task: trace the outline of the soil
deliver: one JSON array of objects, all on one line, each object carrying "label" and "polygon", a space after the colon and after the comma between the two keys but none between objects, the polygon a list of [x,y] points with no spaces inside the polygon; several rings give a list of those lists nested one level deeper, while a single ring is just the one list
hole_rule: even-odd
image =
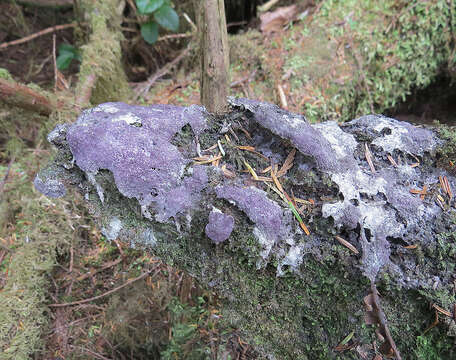
[{"label": "soil", "polygon": [[[23,44],[11,46],[0,51],[0,67],[6,68],[13,76],[16,80],[26,83],[32,82],[38,85],[46,88],[53,85],[54,78],[53,49],[53,38],[52,33],[36,38]],[[35,33],[52,26],[69,23],[73,21],[74,17],[72,9],[61,10],[30,7],[22,7],[12,4],[0,3],[0,43],[13,41],[31,34]],[[73,44],[74,42],[73,29],[66,29],[61,31],[56,31],[56,50],[62,43]],[[69,69],[68,74],[77,72],[77,65],[75,64]]]},{"label": "soil", "polygon": [[401,104],[396,108],[391,110],[389,115],[400,120],[407,121],[416,124],[428,124],[432,125],[436,120],[443,124],[452,125],[456,125],[456,84],[452,83],[450,78],[442,74],[434,82],[424,89],[413,92],[406,100],[403,104]]}]

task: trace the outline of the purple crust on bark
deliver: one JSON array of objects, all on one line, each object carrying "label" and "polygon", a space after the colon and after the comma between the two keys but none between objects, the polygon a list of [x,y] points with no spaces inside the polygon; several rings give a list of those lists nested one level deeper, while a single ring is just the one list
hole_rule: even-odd
[{"label": "purple crust on bark", "polygon": [[155,205],[154,207],[157,213],[156,220],[160,222],[167,221],[170,217],[174,217],[178,214],[193,207],[195,203],[199,201],[200,193],[206,186],[208,181],[208,177],[206,172],[206,168],[202,166],[195,166],[191,177],[186,177],[181,185],[165,193],[161,193],[154,199]]},{"label": "purple crust on bark", "polygon": [[308,123],[304,116],[291,113],[285,110],[281,109],[276,105],[247,99],[230,99],[231,103],[237,106],[243,106],[253,113],[253,119],[263,127],[268,129],[273,133],[292,142],[301,153],[314,159],[319,169],[323,171],[331,172],[335,172],[354,168],[355,163],[353,159],[347,157],[343,159],[337,159],[330,143],[316,130]]},{"label": "purple crust on bark", "polygon": [[282,222],[283,214],[282,208],[275,202],[268,198],[266,192],[263,191],[254,187],[243,188],[243,187],[228,185],[216,187],[216,195],[220,198],[235,202],[237,207],[247,214],[250,220],[254,222],[258,227],[262,231],[275,241],[278,240],[279,235],[283,232]]},{"label": "purple crust on bark", "polygon": [[105,103],[83,113],[69,129],[67,135],[67,140],[76,163],[83,171],[94,174],[102,168],[112,171],[118,190],[126,197],[137,198],[142,205],[148,205],[157,200],[158,219],[166,219],[189,207],[183,202],[197,199],[191,192],[201,190],[207,181],[207,175],[200,170],[196,170],[193,176],[182,179],[185,167],[189,162],[170,141],[175,134],[186,124],[190,124],[195,133],[199,134],[206,126],[203,108],[195,105],[187,108],[171,105],[133,106],[122,103]]},{"label": "purple crust on bark", "polygon": [[34,180],[34,184],[35,188],[43,194],[48,197],[54,198],[58,198],[62,197],[66,195],[66,187],[62,182],[57,179],[51,179],[53,178],[43,180],[38,174]]},{"label": "purple crust on bark", "polygon": [[216,244],[218,244],[228,239],[234,227],[234,218],[221,212],[213,209],[209,215],[209,223],[206,225],[205,230],[206,235]]}]

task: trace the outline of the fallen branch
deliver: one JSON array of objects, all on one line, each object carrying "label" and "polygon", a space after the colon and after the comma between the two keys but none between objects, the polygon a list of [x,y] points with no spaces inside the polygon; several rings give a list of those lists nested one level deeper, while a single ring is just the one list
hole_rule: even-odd
[{"label": "fallen branch", "polygon": [[65,8],[71,8],[73,5],[74,0],[16,0],[16,2],[20,4],[25,6],[40,7],[44,8],[44,7],[60,9]]},{"label": "fallen branch", "polygon": [[129,280],[125,283],[124,284],[119,286],[100,295],[90,298],[73,302],[68,303],[56,304],[51,304],[47,306],[52,307],[58,307],[56,308],[63,307],[77,305],[87,303],[92,301],[97,300],[113,293],[149,275],[153,270],[157,269],[153,275],[151,276],[154,277],[161,270],[156,268],[159,266],[157,266],[153,269],[149,270],[145,272],[139,276],[133,279]]},{"label": "fallen branch", "polygon": [[69,24],[67,24],[59,25],[47,28],[38,32],[17,40],[0,44],[0,50],[2,50],[10,46],[22,44],[29,41],[41,36],[57,31],[77,26],[77,24],[73,23]]},{"label": "fallen branch", "polygon": [[48,98],[25,85],[3,79],[0,79],[0,97],[1,101],[29,110],[38,112],[39,114],[49,116],[56,107],[56,104]]}]

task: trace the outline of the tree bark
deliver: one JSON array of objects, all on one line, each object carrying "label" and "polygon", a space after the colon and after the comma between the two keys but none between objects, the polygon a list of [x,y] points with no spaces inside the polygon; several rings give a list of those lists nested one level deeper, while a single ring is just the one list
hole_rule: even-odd
[{"label": "tree bark", "polygon": [[229,74],[229,53],[225,13],[224,0],[195,0],[194,4],[197,24],[199,30],[200,62],[201,60],[200,72],[200,92],[201,102],[209,112],[219,115],[227,111],[228,107],[227,98],[228,94]]},{"label": "tree bark", "polygon": [[4,79],[0,79],[0,99],[6,103],[39,113],[41,115],[50,115],[57,105],[47,97],[39,93],[25,85],[20,84],[12,81],[8,81]]}]

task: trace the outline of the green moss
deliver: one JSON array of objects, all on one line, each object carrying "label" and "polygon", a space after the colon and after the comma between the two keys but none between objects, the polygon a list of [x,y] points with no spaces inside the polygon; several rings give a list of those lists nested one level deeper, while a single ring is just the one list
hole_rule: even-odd
[{"label": "green moss", "polygon": [[127,101],[131,96],[131,91],[128,85],[126,76],[121,63],[122,55],[120,43],[123,39],[120,28],[121,16],[117,15],[117,11],[116,6],[118,2],[114,0],[95,2],[87,0],[82,3],[85,13],[89,16],[89,21],[92,32],[88,43],[82,47],[82,61],[79,74],[79,82],[76,90],[76,94],[80,93],[89,75],[94,75],[98,77],[90,99],[92,104],[97,104],[109,101]]},{"label": "green moss", "polygon": [[9,80],[13,80],[12,76],[11,75],[8,71],[7,69],[1,68],[0,69],[0,78],[2,79]]},{"label": "green moss", "polygon": [[[34,190],[32,181],[34,174],[37,170],[37,160],[24,152],[16,160],[10,170],[10,181],[6,186],[6,192],[1,202],[8,206],[2,208],[1,218],[16,225],[9,229],[2,226],[3,233],[2,237],[12,243],[11,250],[4,259],[0,269],[4,272],[8,269],[5,286],[0,293],[0,351],[2,359],[29,359],[44,347],[44,339],[43,334],[47,328],[49,320],[47,307],[48,299],[49,278],[56,262],[57,253],[66,248],[73,239],[73,232],[69,228],[77,222],[70,214],[70,209],[75,210],[74,205],[70,206],[65,200],[50,201]],[[7,167],[1,166],[0,171],[0,177],[3,178]]]}]

